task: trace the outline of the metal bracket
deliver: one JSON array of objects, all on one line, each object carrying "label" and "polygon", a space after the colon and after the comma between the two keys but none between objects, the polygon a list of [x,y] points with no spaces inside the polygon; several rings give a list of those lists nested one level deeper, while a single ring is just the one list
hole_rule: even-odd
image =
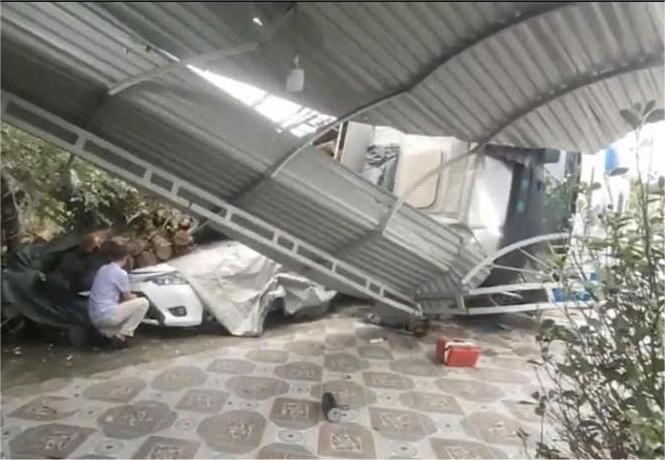
[{"label": "metal bracket", "polygon": [[165,73],[184,68],[190,65],[201,64],[210,61],[238,55],[257,50],[260,46],[258,42],[252,42],[229,48],[208,53],[177,61],[158,67],[154,68],[120,81],[110,86],[107,92],[109,96],[115,95],[125,90],[142,82],[156,77]]}]

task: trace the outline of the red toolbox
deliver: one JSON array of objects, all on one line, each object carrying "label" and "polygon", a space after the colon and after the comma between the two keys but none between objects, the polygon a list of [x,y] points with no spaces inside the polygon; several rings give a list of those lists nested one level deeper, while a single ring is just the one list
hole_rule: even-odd
[{"label": "red toolbox", "polygon": [[449,339],[445,337],[438,337],[436,344],[436,361],[443,363],[447,366],[456,367],[475,367],[480,355],[480,348],[471,342],[458,339]]}]

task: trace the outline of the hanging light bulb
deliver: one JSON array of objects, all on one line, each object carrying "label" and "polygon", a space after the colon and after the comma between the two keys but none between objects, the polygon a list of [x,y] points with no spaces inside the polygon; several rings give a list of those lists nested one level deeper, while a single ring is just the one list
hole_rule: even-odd
[{"label": "hanging light bulb", "polygon": [[292,92],[299,92],[303,90],[304,86],[304,70],[299,65],[299,55],[296,55],[294,59],[294,65],[287,77],[286,84],[287,91]]}]

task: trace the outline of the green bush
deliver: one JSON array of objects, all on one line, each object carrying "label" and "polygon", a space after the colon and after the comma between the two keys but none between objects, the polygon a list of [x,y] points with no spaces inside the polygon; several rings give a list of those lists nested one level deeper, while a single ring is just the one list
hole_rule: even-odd
[{"label": "green bush", "polygon": [[[597,221],[605,229],[600,237],[585,226],[583,233],[571,235],[570,249],[556,261],[557,271],[565,292],[580,309],[565,310],[563,315],[543,320],[537,338],[541,351],[540,360],[534,362],[541,387],[534,395],[536,413],[542,417],[541,427],[553,426],[557,435],[548,434],[542,428],[535,445],[535,456],[547,458],[571,457],[582,458],[663,458],[664,413],[663,408],[663,311],[665,304],[665,267],[664,220],[665,194],[662,181],[651,185],[639,166],[634,198],[624,210],[608,210],[584,222]],[[623,118],[636,130],[635,156],[638,161],[640,132],[644,123],[663,116],[652,101],[642,110],[622,111]],[[580,190],[588,203],[598,185],[583,185]]]},{"label": "green bush", "polygon": [[149,198],[134,187],[91,164],[75,157],[71,154],[27,133],[2,122],[2,171],[16,197],[19,210],[23,240],[37,236],[48,239],[60,233],[75,229],[86,230],[102,227],[125,225],[138,213],[164,206]]}]

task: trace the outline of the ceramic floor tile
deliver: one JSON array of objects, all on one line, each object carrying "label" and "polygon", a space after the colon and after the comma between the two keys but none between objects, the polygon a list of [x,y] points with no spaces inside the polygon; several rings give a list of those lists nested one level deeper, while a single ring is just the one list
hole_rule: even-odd
[{"label": "ceramic floor tile", "polygon": [[[2,453],[4,457],[137,458],[465,458],[474,457],[521,458],[524,454],[514,432],[517,427],[537,430],[533,407],[518,403],[535,390],[533,372],[526,360],[538,352],[525,334],[489,332],[456,324],[435,323],[428,335],[420,340],[402,333],[366,324],[351,316],[338,315],[311,323],[305,323],[269,340],[226,340],[219,349],[122,368],[73,379],[54,379],[36,384],[2,389]],[[477,340],[484,352],[476,369],[446,368],[432,361],[436,337],[444,335]],[[323,391],[331,392],[343,407],[341,423],[328,423],[321,412],[320,399]]]}]

